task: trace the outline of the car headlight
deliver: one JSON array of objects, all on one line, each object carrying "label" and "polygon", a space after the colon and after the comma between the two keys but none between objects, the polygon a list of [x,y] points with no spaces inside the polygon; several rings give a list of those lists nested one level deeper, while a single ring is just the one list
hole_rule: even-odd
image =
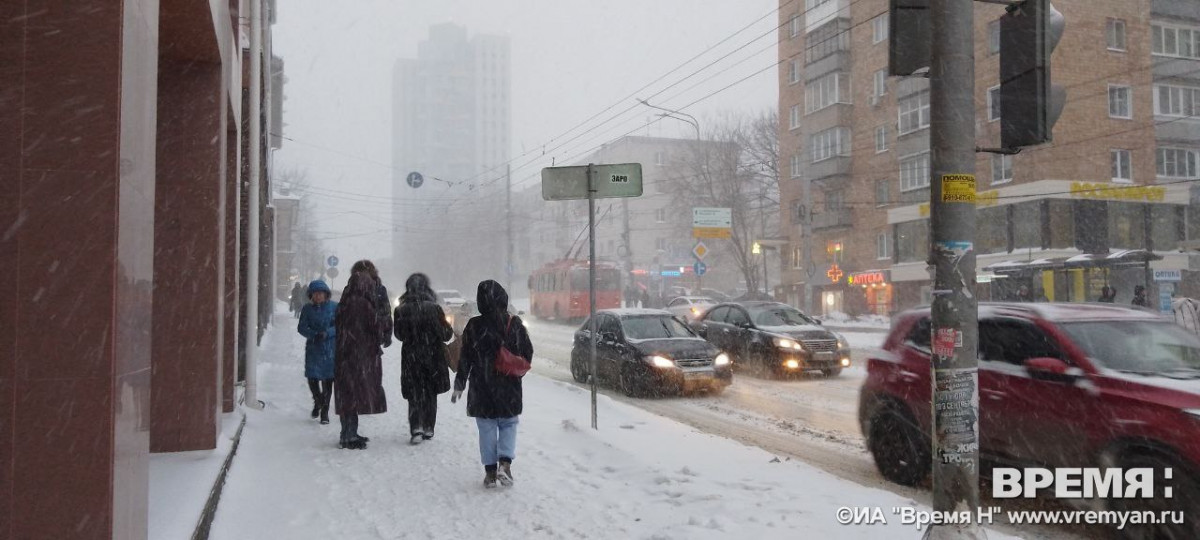
[{"label": "car headlight", "polygon": [[675,367],[675,363],[670,359],[664,356],[658,355],[652,355],[650,356],[645,356],[644,360],[653,366],[659,368],[666,368]]},{"label": "car headlight", "polygon": [[844,336],[840,334],[836,334],[838,346],[839,350],[850,350],[850,345],[848,341]]},{"label": "car headlight", "polygon": [[785,349],[802,350],[803,348],[801,344],[794,340],[785,338],[775,338],[773,341],[776,346]]},{"label": "car headlight", "polygon": [[841,366],[844,367],[849,367],[852,361],[848,358],[842,358],[841,362]]},{"label": "car headlight", "polygon": [[453,325],[454,321],[454,316],[449,314],[445,316],[446,322],[452,325]]},{"label": "car headlight", "polygon": [[722,366],[729,365],[731,362],[730,358],[727,354],[722,352],[715,357],[714,362],[714,366]]}]

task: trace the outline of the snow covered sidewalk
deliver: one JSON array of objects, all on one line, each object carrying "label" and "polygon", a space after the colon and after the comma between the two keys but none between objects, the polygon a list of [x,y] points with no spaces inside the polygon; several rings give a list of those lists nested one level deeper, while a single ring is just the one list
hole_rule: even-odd
[{"label": "snow covered sidewalk", "polygon": [[[891,514],[891,508],[915,506],[913,502],[884,491],[858,486],[796,461],[779,461],[764,451],[710,435],[600,396],[600,431],[590,430],[587,391],[530,374],[525,381],[525,413],[521,419],[513,488],[482,489],[474,422],[465,416],[463,403],[449,404],[448,394],[441,396],[436,439],[414,447],[407,443],[406,403],[399,397],[399,351],[393,346],[384,357],[390,413],[362,418],[360,432],[372,438],[368,451],[338,450],[338,423],[321,426],[307,417],[311,402],[302,374],[302,338],[282,327],[273,329],[260,365],[260,397],[269,403],[265,411],[250,411],[240,448],[229,475],[212,530],[212,539],[281,539],[454,538],[462,539],[593,538],[715,539],[720,538],[918,538],[920,533]],[[835,514],[841,506],[882,507],[889,525],[841,526]],[[1007,538],[992,531],[989,538]]]}]

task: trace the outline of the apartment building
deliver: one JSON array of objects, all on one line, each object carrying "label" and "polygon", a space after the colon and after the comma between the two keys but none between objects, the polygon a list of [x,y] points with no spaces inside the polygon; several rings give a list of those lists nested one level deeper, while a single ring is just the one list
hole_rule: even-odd
[{"label": "apartment building", "polygon": [[[1200,128],[1200,13],[1186,0],[1056,0],[1053,5],[1066,16],[1066,32],[1052,56],[1053,80],[1068,89],[1068,103],[1054,130],[1054,142],[1010,156],[980,153],[976,163],[979,204],[976,244],[981,299],[1009,299],[1023,284],[1038,298],[1059,301],[1095,301],[1106,284],[1118,287],[1118,302],[1128,302],[1136,284],[1156,289],[1152,270],[1181,270],[1180,293],[1195,295],[1200,288],[1199,261],[1179,249],[1183,242],[1200,238],[1196,183]],[[814,311],[886,314],[929,301],[932,279],[926,263],[929,245],[929,86],[926,78],[888,78],[888,2],[884,0],[784,0],[780,14],[780,134],[782,158],[789,166],[781,182],[784,228],[791,240],[791,257],[784,260],[782,295],[801,306],[806,282],[812,287]],[[1000,147],[999,58],[999,20],[1004,7],[975,4],[976,128],[978,147]],[[800,224],[805,211],[812,213],[812,259],[806,265]],[[803,197],[806,182],[812,197]]]}]

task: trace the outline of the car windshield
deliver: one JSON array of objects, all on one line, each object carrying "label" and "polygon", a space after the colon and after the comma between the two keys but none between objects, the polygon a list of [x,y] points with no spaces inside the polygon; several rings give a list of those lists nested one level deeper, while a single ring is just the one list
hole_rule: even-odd
[{"label": "car windshield", "polygon": [[436,291],[436,295],[445,301],[451,301],[449,300],[459,301],[463,300],[461,293],[455,290],[439,290],[441,291]]},{"label": "car windshield", "polygon": [[1200,338],[1169,322],[1133,321],[1066,322],[1059,326],[1089,358],[1106,368],[1122,371],[1149,375],[1183,372],[1200,372]]},{"label": "car windshield", "polygon": [[639,316],[622,319],[622,327],[627,339],[641,340],[646,339],[681,338],[695,337],[694,333],[685,325],[675,318],[666,316]]},{"label": "car windshield", "polygon": [[752,308],[749,310],[753,322],[758,326],[790,326],[815,324],[815,321],[796,309],[788,306],[767,306],[769,307]]}]

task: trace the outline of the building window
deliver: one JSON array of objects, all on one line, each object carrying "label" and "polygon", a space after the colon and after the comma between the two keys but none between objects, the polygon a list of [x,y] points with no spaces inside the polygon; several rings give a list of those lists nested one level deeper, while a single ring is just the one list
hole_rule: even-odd
[{"label": "building window", "polygon": [[1010,182],[1013,178],[1013,156],[1009,155],[998,155],[994,154],[991,156],[992,176],[992,185]]},{"label": "building window", "polygon": [[1110,151],[1111,159],[1111,175],[1114,182],[1132,182],[1131,151],[1124,149],[1114,149]]},{"label": "building window", "polygon": [[840,210],[846,207],[845,204],[845,196],[844,191],[839,189],[840,190],[833,190],[826,192],[825,199],[825,206],[826,210],[831,211]]},{"label": "building window", "polygon": [[793,130],[800,127],[800,120],[801,116],[800,109],[799,105],[793,105],[789,110],[789,129]]},{"label": "building window", "polygon": [[667,238],[660,238],[655,239],[656,250],[669,251],[669,243]]},{"label": "building window", "polygon": [[884,206],[890,204],[890,182],[886,179],[875,180],[875,201],[877,206]]},{"label": "building window", "polygon": [[872,97],[876,98],[872,102],[877,103],[882,96],[886,95],[887,89],[887,75],[886,70],[878,70],[874,72],[873,89]]},{"label": "building window", "polygon": [[890,259],[891,257],[891,236],[886,232],[877,234],[877,259],[881,260]]},{"label": "building window", "polygon": [[1152,28],[1152,53],[1156,55],[1189,58],[1200,58],[1200,29],[1169,26],[1154,24]]},{"label": "building window", "polygon": [[667,219],[666,214],[667,216],[667,210],[664,208],[659,208],[655,210],[655,219],[657,223],[666,223]]},{"label": "building window", "polygon": [[1200,114],[1200,88],[1164,85],[1155,85],[1154,100],[1155,114],[1166,116],[1195,116]]},{"label": "building window", "polygon": [[887,39],[888,39],[889,23],[887,13],[874,18],[872,22],[872,43],[877,44]]},{"label": "building window", "polygon": [[662,166],[666,164],[666,153],[660,151],[655,153],[654,161],[656,165]]},{"label": "building window", "polygon": [[875,147],[876,153],[881,153],[887,150],[887,126],[878,126],[875,130]]},{"label": "building window", "polygon": [[849,21],[843,18],[839,18],[822,25],[808,34],[806,41],[806,62],[810,64],[818,60],[843,50],[848,50],[850,42]]},{"label": "building window", "polygon": [[929,187],[930,183],[930,157],[927,152],[917,155],[911,156],[901,159],[900,164],[900,172],[901,192],[910,191]]},{"label": "building window", "polygon": [[1179,148],[1159,148],[1157,152],[1157,175],[1161,177],[1178,178],[1192,178],[1197,176],[1197,159],[1198,151]]},{"label": "building window", "polygon": [[988,55],[991,56],[999,53],[1000,49],[1000,25],[998,20],[989,23],[987,28],[988,32]]},{"label": "building window", "polygon": [[988,89],[987,94],[988,120],[990,122],[999,121],[1001,114],[1000,86],[998,85]]},{"label": "building window", "polygon": [[802,222],[803,218],[803,209],[802,204],[800,199],[793,199],[791,202],[791,207],[790,214],[792,222],[797,224]]},{"label": "building window", "polygon": [[830,2],[833,0],[806,0],[806,11],[811,10],[815,8]]},{"label": "building window", "polygon": [[1132,118],[1130,98],[1131,94],[1131,89],[1129,86],[1109,85],[1108,89],[1109,99],[1109,116],[1113,118],[1128,119]]},{"label": "building window", "polygon": [[905,135],[928,127],[930,123],[930,113],[929,92],[927,91],[902,99],[899,103],[899,135]]},{"label": "building window", "polygon": [[791,178],[799,178],[801,175],[802,166],[801,163],[801,154],[796,154],[791,156],[790,161],[790,174]]},{"label": "building window", "polygon": [[802,248],[799,246],[793,246],[792,251],[792,269],[802,269]]},{"label": "building window", "polygon": [[820,132],[811,136],[812,162],[817,162],[839,156],[849,156],[851,152],[851,133],[849,128],[837,127]]},{"label": "building window", "polygon": [[1107,49],[1115,51],[1126,51],[1126,28],[1125,21],[1121,19],[1108,19],[1107,24]]},{"label": "building window", "polygon": [[801,16],[798,14],[794,14],[791,18],[789,22],[790,32],[790,37],[794,38],[800,35],[803,29],[802,20]]},{"label": "building window", "polygon": [[799,59],[791,59],[789,62],[789,73],[788,80],[789,84],[798,84],[800,81],[800,72],[801,72]]},{"label": "building window", "polygon": [[805,97],[806,113],[811,113],[823,109],[836,103],[850,103],[850,79],[848,73],[837,72],[826,75],[810,82],[805,89]]}]

